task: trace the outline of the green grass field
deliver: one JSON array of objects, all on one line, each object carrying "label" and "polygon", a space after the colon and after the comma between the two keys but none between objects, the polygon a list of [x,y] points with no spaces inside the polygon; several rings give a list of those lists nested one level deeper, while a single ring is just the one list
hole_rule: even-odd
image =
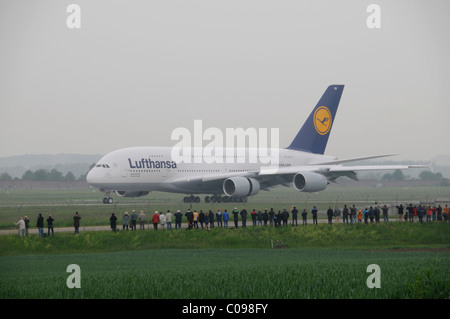
[{"label": "green grass field", "polygon": [[[1,270],[4,275],[0,278],[2,298],[174,298],[192,299],[209,298],[258,299],[337,298],[343,299],[366,298],[450,298],[450,279],[448,273],[449,253],[429,252],[399,252],[323,249],[293,249],[279,250],[242,248],[238,249],[166,249],[101,253],[46,255],[29,255],[1,257]],[[65,271],[69,264],[78,264],[81,270],[81,289],[70,289],[65,285],[69,274]],[[381,276],[381,288],[368,289],[366,282],[369,275],[366,268],[371,264],[379,264]]]},{"label": "green grass field", "polygon": [[[16,235],[0,235],[0,299],[43,298],[88,298],[167,298],[198,299],[203,298],[272,299],[323,298],[354,299],[419,298],[450,299],[450,275],[448,268],[450,257],[450,225],[443,223],[386,223],[377,224],[364,225],[324,224],[293,227],[249,227],[245,229],[173,230],[113,232],[109,231],[81,232],[78,236],[71,233],[55,233],[54,237],[41,238],[36,235],[20,238]],[[19,216],[41,212],[45,217],[49,212],[56,218],[55,227],[72,225],[73,210],[80,211],[87,225],[107,225],[110,214],[114,211],[120,215],[124,210],[143,209],[147,212],[166,209],[186,209],[188,205],[177,202],[171,194],[167,196],[119,200],[116,205],[100,205],[101,194],[86,190],[71,192],[67,190],[17,190],[0,194],[0,226],[5,229]],[[422,197],[417,190],[382,190],[358,201],[369,190],[341,189],[337,193],[313,194],[308,197],[293,197],[292,193],[282,190],[268,193],[271,197],[252,198],[246,205],[247,209],[270,207],[281,209],[292,204],[325,207],[345,203],[365,206],[374,200],[392,202]],[[78,264],[81,270],[81,288],[68,289],[66,282],[69,275],[66,271],[69,264]],[[380,266],[381,288],[367,288],[366,281],[370,274],[366,268],[373,263]],[[423,198],[443,198],[447,189],[431,188],[419,190]],[[272,249],[272,240],[282,240],[288,245],[288,249]],[[235,204],[228,204],[231,210]],[[397,215],[391,212],[391,219]]]},{"label": "green grass field", "polygon": [[[0,235],[0,271],[5,275],[0,278],[1,289],[0,298],[240,298],[399,298],[450,298],[450,277],[448,266],[450,261],[448,224],[415,224],[391,223],[375,225],[312,225],[304,227],[228,229],[203,230],[103,232],[83,232],[78,235],[61,233],[49,238],[41,238],[35,235],[20,239],[17,235]],[[82,289],[69,289],[65,283],[69,274],[65,271],[69,264],[78,264],[81,269]],[[369,264],[378,264],[381,270],[381,289],[369,289],[366,285],[368,274],[366,270]],[[271,240],[282,240],[288,245],[288,249],[271,249]]]}]

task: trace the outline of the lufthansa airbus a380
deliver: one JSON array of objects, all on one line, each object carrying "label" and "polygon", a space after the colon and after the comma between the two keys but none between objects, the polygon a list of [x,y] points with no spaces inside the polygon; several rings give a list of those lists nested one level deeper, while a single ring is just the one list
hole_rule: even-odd
[{"label": "lufthansa airbus a380", "polygon": [[[277,166],[272,165],[267,159],[248,160],[254,149],[240,149],[244,152],[229,152],[225,149],[219,153],[223,160],[204,158],[200,161],[178,162],[172,159],[172,147],[138,147],[121,149],[105,155],[88,173],[86,182],[106,193],[103,203],[112,203],[111,192],[115,192],[119,197],[137,197],[147,195],[151,191],[158,191],[185,194],[184,202],[200,202],[199,194],[207,194],[204,202],[246,201],[248,196],[256,195],[261,190],[269,190],[276,185],[293,186],[296,190],[304,192],[316,192],[324,190],[328,184],[339,177],[344,176],[357,180],[356,171],[390,170],[427,167],[423,165],[397,165],[345,166],[341,164],[367,159],[389,156],[383,155],[363,157],[339,160],[334,157],[324,155],[325,150],[344,87],[344,85],[331,85],[326,90],[306,121],[291,143],[286,149],[277,149]],[[245,154],[242,161],[226,161],[227,154]],[[191,154],[197,154],[194,148]]]}]

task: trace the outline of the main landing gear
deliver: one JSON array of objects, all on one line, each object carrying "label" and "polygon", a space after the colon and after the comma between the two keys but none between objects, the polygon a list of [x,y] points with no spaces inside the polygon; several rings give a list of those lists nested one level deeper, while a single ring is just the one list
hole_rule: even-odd
[{"label": "main landing gear", "polygon": [[113,203],[113,199],[110,196],[111,191],[105,191],[105,197],[103,199],[103,203],[106,204],[111,204]]},{"label": "main landing gear", "polygon": [[[206,204],[207,203],[218,203],[239,202],[247,202],[247,197],[229,196],[214,195],[212,196],[206,196],[204,200]],[[184,197],[183,202],[186,203],[199,203],[200,201],[200,197],[198,196],[191,195],[189,196]]]}]

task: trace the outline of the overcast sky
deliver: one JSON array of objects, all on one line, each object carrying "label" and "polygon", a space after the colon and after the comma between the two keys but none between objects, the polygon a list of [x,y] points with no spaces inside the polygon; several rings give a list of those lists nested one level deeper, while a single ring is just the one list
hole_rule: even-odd
[{"label": "overcast sky", "polygon": [[[450,1],[399,0],[379,1],[220,0],[100,1],[35,1],[1,0],[0,8],[0,157],[16,155],[72,153],[103,154],[121,148],[133,146],[174,146],[170,133],[177,127],[193,128],[194,120],[203,120],[203,128],[280,128],[280,147],[288,146],[329,84],[344,84],[345,88],[325,154],[341,158],[392,153],[401,154],[394,159],[427,160],[438,154],[450,154]],[[68,29],[66,8],[73,2],[81,7],[81,29]],[[368,29],[366,8],[373,2],[381,7],[381,29]]]}]

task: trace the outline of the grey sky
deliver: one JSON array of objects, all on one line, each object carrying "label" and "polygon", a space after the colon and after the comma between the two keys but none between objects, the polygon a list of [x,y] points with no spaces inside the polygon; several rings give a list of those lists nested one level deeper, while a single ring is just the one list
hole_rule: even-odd
[{"label": "grey sky", "polygon": [[[173,146],[176,142],[170,139],[172,130],[178,127],[193,128],[194,119],[202,119],[204,128],[215,127],[224,130],[228,127],[280,128],[280,148],[289,144],[329,84],[346,84],[326,152],[341,158],[390,153],[402,154],[396,159],[427,160],[437,154],[450,154],[450,36],[449,1],[360,1],[212,0],[146,1],[29,1],[3,0],[0,5],[0,157],[27,154],[85,153],[103,154],[119,148],[134,146]],[[367,7],[371,2],[381,6],[381,29],[370,29],[366,27]],[[81,29],[68,29],[66,8],[72,2],[81,6]]]}]

